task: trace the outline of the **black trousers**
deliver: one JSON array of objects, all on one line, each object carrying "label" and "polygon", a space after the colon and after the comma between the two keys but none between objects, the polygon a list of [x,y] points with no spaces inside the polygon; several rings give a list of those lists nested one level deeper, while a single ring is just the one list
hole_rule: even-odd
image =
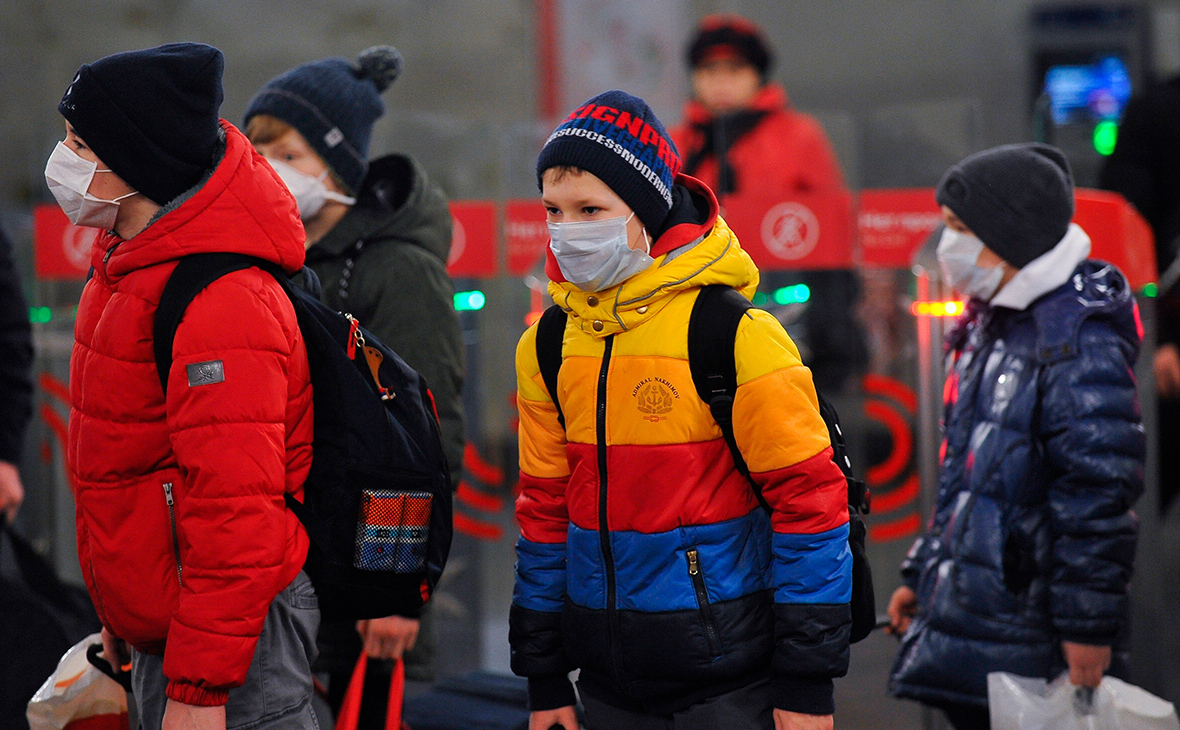
[{"label": "black trousers", "polygon": [[727,730],[774,730],[773,703],[769,679],[764,679],[733,691],[706,700],[671,715],[651,715],[624,710],[597,700],[583,690],[581,696],[585,711],[586,730],[716,730],[720,728]]},{"label": "black trousers", "polygon": [[946,704],[937,706],[943,712],[955,730],[990,730],[990,715],[987,708],[974,705],[962,704]]}]

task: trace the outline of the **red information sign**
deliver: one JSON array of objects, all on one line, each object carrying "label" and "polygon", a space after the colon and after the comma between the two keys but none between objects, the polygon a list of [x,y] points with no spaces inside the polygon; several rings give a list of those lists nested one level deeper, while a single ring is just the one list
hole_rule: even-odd
[{"label": "red information sign", "polygon": [[490,278],[495,276],[498,270],[497,251],[497,206],[491,201],[452,201],[450,205],[453,227],[453,235],[448,267],[449,275],[456,278]]},{"label": "red information sign", "polygon": [[850,268],[853,264],[853,230],[852,197],[847,193],[800,195],[788,200],[775,196],[737,194],[727,197],[722,208],[722,215],[759,268],[765,270],[797,270]]},{"label": "red information sign", "polygon": [[525,276],[543,259],[549,239],[545,210],[537,198],[508,200],[505,205],[505,242],[508,274],[514,276]]},{"label": "red information sign", "polygon": [[864,266],[891,268],[909,268],[912,258],[942,221],[939,204],[935,201],[933,189],[862,190],[859,201],[858,230],[861,252],[861,262]]},{"label": "red information sign", "polygon": [[98,228],[74,226],[56,204],[41,204],[34,208],[34,248],[35,270],[37,277],[44,280],[85,280],[90,267],[91,251],[95,240],[101,232]]}]

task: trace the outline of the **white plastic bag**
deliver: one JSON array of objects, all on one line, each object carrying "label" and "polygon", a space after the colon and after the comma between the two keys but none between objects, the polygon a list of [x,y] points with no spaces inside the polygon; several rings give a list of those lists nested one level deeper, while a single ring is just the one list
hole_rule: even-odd
[{"label": "white plastic bag", "polygon": [[1098,688],[1092,691],[1070,685],[1067,672],[1050,683],[1045,680],[997,672],[988,674],[988,699],[992,730],[1180,730],[1180,722],[1173,704],[1114,677],[1104,677]]},{"label": "white plastic bag", "polygon": [[95,633],[78,643],[63,655],[56,669],[30,700],[26,714],[31,730],[68,730],[82,726],[99,730],[127,730],[129,726],[127,695],[123,687],[91,664],[85,655],[89,646],[101,643],[100,634]]}]

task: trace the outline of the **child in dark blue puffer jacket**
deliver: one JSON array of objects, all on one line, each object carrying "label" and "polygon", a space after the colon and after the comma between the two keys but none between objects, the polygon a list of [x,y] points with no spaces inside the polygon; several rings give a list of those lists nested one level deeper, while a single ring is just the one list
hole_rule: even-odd
[{"label": "child in dark blue puffer jacket", "polygon": [[958,730],[989,727],[986,674],[995,670],[1049,679],[1068,669],[1072,683],[1095,688],[1108,668],[1129,614],[1128,586],[1136,544],[1137,522],[1130,508],[1143,490],[1145,442],[1132,370],[1141,344],[1134,299],[1125,277],[1113,265],[1089,259],[1090,239],[1073,223],[1073,181],[1064,154],[1045,144],[1006,145],[969,156],[945,174],[936,192],[946,225],[937,250],[946,283],[970,299],[966,314],[948,338],[941,474],[933,518],[902,566],[903,584],[888,606],[894,632],[904,634],[890,684],[891,693],[942,708]]}]

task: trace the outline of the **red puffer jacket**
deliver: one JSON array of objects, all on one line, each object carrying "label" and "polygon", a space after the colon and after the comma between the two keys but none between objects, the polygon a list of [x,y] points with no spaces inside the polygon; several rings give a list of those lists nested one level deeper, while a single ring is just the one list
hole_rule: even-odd
[{"label": "red puffer jacket", "polygon": [[[222,120],[228,145],[211,178],[186,200],[127,241],[110,232],[98,238],[93,258],[94,274],[83,291],[78,310],[70,376],[69,466],[75,490],[78,550],[85,581],[105,626],[144,652],[164,653],[169,697],[188,704],[224,705],[229,689],[243,684],[271,600],[299,574],[309,543],[304,529],[284,504],[284,492],[300,498],[311,459],[312,395],[306,352],[291,304],[276,280],[257,269],[238,271],[216,281],[195,297],[176,332],[167,400],[162,392],[152,350],[153,317],[165,284],[180,257],[199,252],[237,252],[265,258],[294,273],[304,261],[304,234],[294,202],[275,173],[236,128]],[[186,366],[219,360],[225,380],[207,385],[191,381]]]},{"label": "red puffer jacket", "polygon": [[[735,193],[761,192],[789,197],[795,194],[813,192],[831,192],[842,190],[844,186],[838,163],[822,127],[814,118],[791,108],[785,91],[776,84],[767,83],[753,101],[749,110],[765,114],[751,130],[732,143],[727,155],[737,177]],[[705,145],[704,129],[715,122],[712,114],[697,101],[691,100],[685,105],[683,122],[670,131],[683,160],[688,161]],[[718,190],[718,162],[715,154],[708,154],[695,169],[684,171]]]}]

